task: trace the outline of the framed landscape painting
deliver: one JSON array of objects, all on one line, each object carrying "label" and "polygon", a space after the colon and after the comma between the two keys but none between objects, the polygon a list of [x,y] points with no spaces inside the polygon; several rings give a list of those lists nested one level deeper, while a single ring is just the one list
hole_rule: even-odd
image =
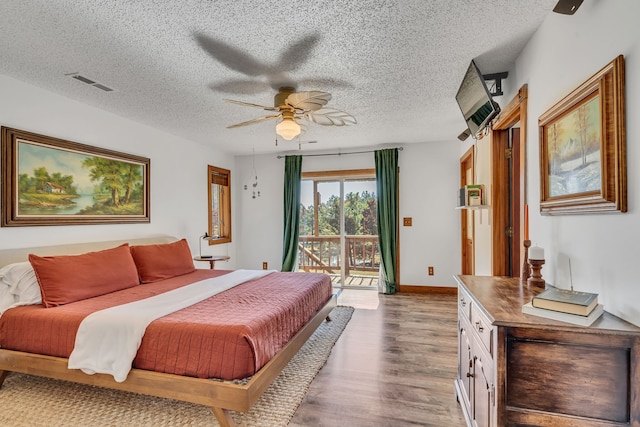
[{"label": "framed landscape painting", "polygon": [[604,212],[627,212],[625,111],[624,92],[624,57],[619,56],[566,97],[542,115],[539,120],[540,136],[541,204],[541,213],[550,215]]},{"label": "framed landscape painting", "polygon": [[2,226],[25,226],[130,223],[150,222],[149,203],[150,159],[145,158],[10,128],[2,127]]}]

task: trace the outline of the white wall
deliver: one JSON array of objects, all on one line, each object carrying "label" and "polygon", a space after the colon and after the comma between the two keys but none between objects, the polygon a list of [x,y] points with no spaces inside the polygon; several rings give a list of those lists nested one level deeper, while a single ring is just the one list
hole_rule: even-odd
[{"label": "white wall", "polygon": [[237,255],[237,268],[260,269],[263,262],[267,262],[270,269],[281,269],[283,232],[283,197],[284,175],[284,159],[278,159],[275,154],[255,156],[255,167],[258,178],[258,188],[261,195],[253,199],[250,190],[242,189],[245,184],[250,185],[254,176],[252,172],[253,158],[249,156],[236,156],[235,161],[235,177],[232,176],[233,197],[235,201],[234,206],[237,221],[234,227],[234,240],[238,248]]},{"label": "white wall", "polygon": [[[640,13],[640,3],[636,0],[618,0],[614,1],[586,1],[574,16],[550,14],[517,60],[515,68],[509,72],[509,94],[505,94],[504,99],[511,99],[522,84],[528,84],[527,180],[527,196],[530,214],[530,234],[532,242],[545,248],[546,262],[542,271],[545,280],[562,287],[569,287],[568,263],[565,259],[570,258],[574,285],[577,289],[599,293],[606,310],[640,326],[640,288],[636,266],[640,236],[640,214],[638,210],[640,150],[637,143],[640,138],[640,60],[640,26],[636,23]],[[626,62],[626,112],[628,203],[628,212],[623,214],[596,214],[565,216],[541,216],[539,212],[540,189],[538,117],[620,54],[624,55]]]},{"label": "white wall", "polygon": [[[492,275],[492,230],[490,217],[491,213],[491,209],[470,211],[474,214],[474,275]],[[485,203],[490,205],[492,190],[491,143],[491,136],[485,136],[479,139],[475,145],[475,175],[474,183],[485,185]]]},{"label": "white wall", "polygon": [[[455,138],[451,141],[407,145],[399,155],[400,180],[400,284],[405,285],[456,286],[453,274],[460,274],[461,268],[460,230],[461,220],[460,212],[454,208],[457,206],[460,175],[459,150],[459,141]],[[413,217],[413,227],[402,227],[402,217]],[[427,266],[434,266],[434,276],[427,276]]]},{"label": "white wall", "polygon": [[[94,108],[5,76],[0,76],[0,91],[3,101],[0,105],[0,125],[149,158],[151,163],[150,224],[122,224],[66,226],[0,227],[0,249],[49,245],[97,240],[113,240],[161,234],[166,234],[188,239],[193,253],[198,254],[198,238],[207,228],[207,163],[231,169],[233,165],[233,158],[225,154]],[[204,243],[203,253],[233,253],[233,244],[207,248]]]},{"label": "white wall", "polygon": [[[400,227],[400,284],[408,285],[456,286],[452,276],[460,271],[460,252],[459,247],[460,225],[460,214],[455,211],[459,169],[458,146],[456,142],[435,143],[408,145],[399,154],[400,180],[400,218],[413,217],[413,227]],[[237,233],[239,246],[238,259],[239,266],[245,268],[261,268],[263,261],[267,261],[270,268],[281,268],[283,226],[282,221],[284,159],[277,159],[276,155],[259,155],[255,161],[261,197],[252,200],[250,192],[241,188],[252,180],[252,156],[236,156],[236,175],[239,181],[234,193],[239,209],[238,220],[242,225]],[[375,168],[373,153],[337,156],[303,157],[302,168],[304,172],[331,170]],[[427,266],[434,266],[435,276],[427,276]]]}]

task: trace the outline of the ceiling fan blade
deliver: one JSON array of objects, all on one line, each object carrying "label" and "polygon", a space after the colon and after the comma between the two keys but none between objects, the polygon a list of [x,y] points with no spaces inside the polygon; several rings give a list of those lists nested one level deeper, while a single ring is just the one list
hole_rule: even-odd
[{"label": "ceiling fan blade", "polygon": [[303,133],[307,131],[309,122],[307,121],[305,117],[297,116],[295,118],[294,116],[294,121],[299,125],[301,129],[301,133]]},{"label": "ceiling fan blade", "polygon": [[266,120],[279,118],[281,116],[279,115],[268,115],[270,116],[265,116],[239,123],[233,125],[227,126],[228,129],[240,127],[250,125],[261,122]]},{"label": "ceiling fan blade", "polygon": [[340,126],[353,125],[357,124],[356,118],[347,113],[336,109],[325,108],[316,111],[307,113],[306,116],[313,122],[320,125],[329,126]]},{"label": "ceiling fan blade", "polygon": [[291,94],[286,98],[285,103],[294,109],[301,110],[305,112],[318,110],[325,106],[331,98],[331,94],[326,92],[316,91],[309,91],[305,92],[295,92]]},{"label": "ceiling fan blade", "polygon": [[259,105],[260,104],[249,103],[241,101],[234,100],[228,99],[224,99],[224,101],[234,104],[244,106],[255,107],[263,109],[269,111],[278,111],[278,107]]}]

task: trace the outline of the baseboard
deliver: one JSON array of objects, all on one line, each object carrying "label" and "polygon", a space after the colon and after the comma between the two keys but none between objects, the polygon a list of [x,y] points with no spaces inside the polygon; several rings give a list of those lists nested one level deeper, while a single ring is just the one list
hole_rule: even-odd
[{"label": "baseboard", "polygon": [[397,291],[400,293],[416,293],[427,294],[425,293],[434,294],[457,294],[457,287],[439,286],[429,286],[407,285],[399,285]]}]

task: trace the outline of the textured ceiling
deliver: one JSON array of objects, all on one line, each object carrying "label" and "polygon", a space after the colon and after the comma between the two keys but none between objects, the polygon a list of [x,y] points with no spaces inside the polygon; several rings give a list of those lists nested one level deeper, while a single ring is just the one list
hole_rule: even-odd
[{"label": "textured ceiling", "polygon": [[[297,142],[282,141],[275,145],[275,120],[230,130],[226,126],[268,114],[263,110],[223,102],[224,98],[271,106],[278,86],[293,85],[298,91],[319,90],[333,93],[328,106],[346,111],[356,117],[358,125],[347,127],[322,127],[312,123],[299,141],[317,140],[317,144],[302,144],[302,150],[341,149],[388,144],[453,140],[466,127],[454,98],[471,58],[484,74],[509,70],[520,51],[558,0],[360,0],[356,1],[140,0],[1,0],[0,5],[0,73],[179,136],[233,154],[244,154],[296,150]],[[105,92],[68,77],[75,72],[111,88],[115,91]],[[507,101],[497,98],[501,106]]]}]

